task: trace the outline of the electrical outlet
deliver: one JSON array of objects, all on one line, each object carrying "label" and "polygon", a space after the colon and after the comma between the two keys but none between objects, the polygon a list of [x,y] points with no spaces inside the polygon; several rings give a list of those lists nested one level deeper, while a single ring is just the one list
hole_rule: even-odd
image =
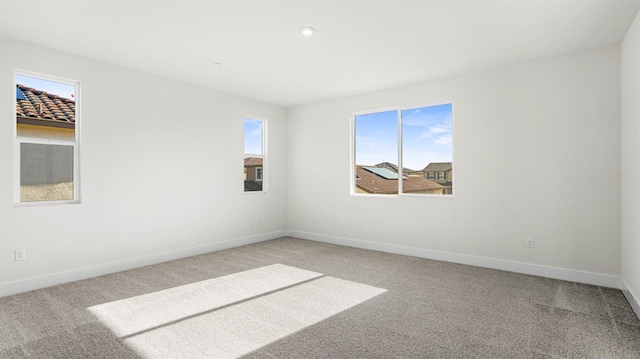
[{"label": "electrical outlet", "polygon": [[313,224],[317,224],[317,216],[314,215],[313,218]]},{"label": "electrical outlet", "polygon": [[526,247],[529,248],[534,248],[534,239],[533,237],[529,237],[527,238],[526,239]]},{"label": "electrical outlet", "polygon": [[256,224],[261,224],[262,220],[261,217],[256,217]]},{"label": "electrical outlet", "polygon": [[15,250],[15,261],[24,261],[26,258],[26,250],[24,249],[20,249],[22,250]]}]

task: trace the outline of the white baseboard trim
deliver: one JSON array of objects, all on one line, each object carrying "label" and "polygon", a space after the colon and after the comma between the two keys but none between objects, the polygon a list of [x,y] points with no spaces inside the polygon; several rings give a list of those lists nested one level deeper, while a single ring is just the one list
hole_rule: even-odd
[{"label": "white baseboard trim", "polygon": [[80,280],[86,279],[155,264],[240,246],[251,244],[282,237],[286,235],[286,230],[278,231],[207,244],[193,247],[185,248],[167,252],[159,253],[86,267],[10,282],[0,284],[0,297],[7,296]]},{"label": "white baseboard trim", "polygon": [[456,253],[354,239],[293,230],[278,231],[224,241],[211,243],[203,245],[112,262],[10,282],[0,284],[0,297],[7,296],[80,280],[118,272],[221,250],[260,242],[287,236],[316,241],[398,254],[489,268],[545,277],[613,288],[621,289],[640,318],[640,308],[638,298],[628,287],[622,278],[615,276],[555,267]]},{"label": "white baseboard trim", "polygon": [[620,289],[620,277],[616,276],[556,267],[485,257],[405,246],[332,236],[293,230],[287,230],[287,236],[340,245],[404,255],[449,262],[520,273],[556,279],[606,287]]},{"label": "white baseboard trim", "polygon": [[638,317],[640,320],[640,302],[637,297],[634,293],[629,287],[623,277],[621,277],[620,282],[620,288],[623,293],[630,304],[635,313]]}]

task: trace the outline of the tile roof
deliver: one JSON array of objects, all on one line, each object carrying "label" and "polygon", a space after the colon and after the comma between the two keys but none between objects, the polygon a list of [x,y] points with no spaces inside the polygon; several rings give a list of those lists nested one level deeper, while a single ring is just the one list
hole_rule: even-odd
[{"label": "tile roof", "polygon": [[244,158],[244,165],[245,167],[252,166],[262,166],[263,162],[263,159],[261,158],[251,157],[248,157]]},{"label": "tile roof", "polygon": [[[379,194],[396,194],[398,191],[398,179],[386,179],[367,170],[363,166],[357,165],[356,168],[356,173],[359,178],[356,182],[356,186],[365,192]],[[423,192],[427,190],[433,190],[445,188],[444,186],[423,177],[415,176],[407,176],[403,182],[403,193],[410,193]]]},{"label": "tile roof", "polygon": [[75,101],[19,84],[17,86],[24,96],[25,100],[17,99],[16,104],[16,115],[20,117],[43,120],[53,121],[59,123],[75,123]]},{"label": "tile roof", "polygon": [[434,162],[430,163],[425,167],[423,171],[434,172],[447,171],[452,170],[452,162]]}]

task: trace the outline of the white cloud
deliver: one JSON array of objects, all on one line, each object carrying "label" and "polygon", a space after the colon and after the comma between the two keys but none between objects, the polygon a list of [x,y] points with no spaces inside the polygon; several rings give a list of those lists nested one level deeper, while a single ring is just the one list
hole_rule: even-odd
[{"label": "white cloud", "polygon": [[438,136],[444,134],[449,134],[450,136],[451,131],[449,126],[439,125],[435,126],[432,126],[427,129],[427,131],[423,132],[420,137],[423,138],[430,139]]},{"label": "white cloud", "polygon": [[447,134],[445,135],[439,136],[434,142],[434,143],[443,145],[450,146],[452,145],[452,138],[451,134]]},{"label": "white cloud", "polygon": [[412,119],[403,119],[402,124],[405,126],[426,127],[427,129],[428,125],[427,121],[418,118],[414,118]]},{"label": "white cloud", "polygon": [[255,128],[247,135],[254,137],[261,137],[262,135],[262,129],[260,128]]}]

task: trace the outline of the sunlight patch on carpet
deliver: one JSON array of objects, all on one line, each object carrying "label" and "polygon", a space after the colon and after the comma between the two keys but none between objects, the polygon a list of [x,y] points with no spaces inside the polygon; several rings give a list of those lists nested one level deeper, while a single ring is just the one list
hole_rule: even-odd
[{"label": "sunlight patch on carpet", "polygon": [[138,333],[179,320],[213,310],[267,293],[322,276],[322,274],[279,264],[272,265],[224,276],[125,299],[98,305],[88,308],[91,313],[107,326],[120,338]]},{"label": "sunlight patch on carpet", "polygon": [[[380,288],[322,275],[322,274],[277,264],[231,275],[93,307],[89,309],[128,345],[144,358],[236,358],[249,353],[357,305],[387,291]],[[196,316],[195,307],[200,310]]]}]

